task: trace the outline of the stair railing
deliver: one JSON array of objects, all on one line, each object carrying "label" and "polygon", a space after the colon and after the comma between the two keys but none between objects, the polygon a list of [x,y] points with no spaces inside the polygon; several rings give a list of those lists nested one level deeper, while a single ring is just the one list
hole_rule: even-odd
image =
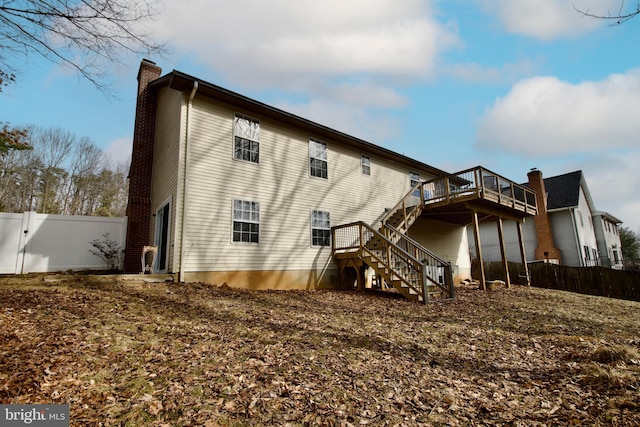
[{"label": "stair railing", "polygon": [[383,267],[371,266],[390,282],[398,281],[402,282],[401,287],[405,287],[422,296],[424,304],[428,302],[427,282],[426,275],[426,265],[395,244],[382,234],[364,222],[360,221],[353,223],[332,227],[332,254],[357,252],[359,257],[363,260],[370,256],[371,263],[379,264]]},{"label": "stair railing", "polygon": [[388,224],[383,225],[383,233],[391,242],[422,263],[427,274],[425,276],[427,281],[437,286],[449,295],[449,298],[454,298],[454,287],[451,263],[439,257],[416,241]]},{"label": "stair railing", "polygon": [[[395,228],[406,231],[416,218],[421,215],[422,208],[424,205],[424,188],[422,182],[418,182],[393,208],[389,210],[381,220],[381,224],[386,224],[391,217],[398,211],[402,210],[403,214],[403,220]],[[412,202],[417,199],[417,204]]]}]

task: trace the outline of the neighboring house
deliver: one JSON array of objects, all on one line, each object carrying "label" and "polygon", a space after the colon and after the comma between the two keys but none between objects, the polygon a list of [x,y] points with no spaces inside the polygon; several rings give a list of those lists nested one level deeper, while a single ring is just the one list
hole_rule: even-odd
[{"label": "neighboring house", "polygon": [[[140,67],[131,169],[125,271],[141,272],[140,258],[144,245],[158,246],[156,271],[176,274],[180,281],[200,281],[240,287],[281,289],[335,287],[360,279],[368,266],[387,283],[406,295],[418,293],[422,301],[427,284],[444,288],[471,275],[466,228],[476,210],[494,202],[481,199],[477,209],[455,207],[451,216],[442,204],[450,204],[454,194],[464,201],[462,190],[471,191],[477,179],[499,178],[486,170],[476,169],[455,176],[413,159],[286,112],[175,70],[161,77],[161,69],[146,59]],[[498,207],[491,212],[505,212],[518,219],[535,212],[532,192],[526,200],[523,188],[518,193],[518,207]]]},{"label": "neighboring house", "polygon": [[601,264],[601,266],[616,269],[624,269],[624,263],[619,232],[619,227],[623,222],[607,212],[597,211],[593,216],[593,221]]},{"label": "neighboring house", "polygon": [[[588,266],[603,266],[620,269],[622,264],[618,226],[622,222],[606,212],[597,212],[582,171],[577,171],[543,179],[540,171],[535,169],[528,173],[528,183],[524,185],[536,191],[538,198],[538,214],[531,220],[527,220],[523,227],[527,262],[541,261],[579,267]],[[500,261],[498,242],[492,234],[493,228],[488,224],[481,225],[482,249],[485,261]],[[505,224],[507,259],[518,260],[520,256],[513,224]]]}]

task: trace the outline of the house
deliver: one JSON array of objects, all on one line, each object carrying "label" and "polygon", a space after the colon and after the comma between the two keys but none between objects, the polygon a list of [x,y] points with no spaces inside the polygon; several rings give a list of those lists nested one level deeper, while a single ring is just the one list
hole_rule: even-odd
[{"label": "house", "polygon": [[[621,269],[622,263],[618,226],[622,222],[606,212],[597,211],[582,171],[576,171],[544,179],[541,171],[534,169],[528,173],[528,183],[522,184],[534,190],[538,196],[538,213],[530,220],[525,221],[523,228],[527,262],[541,261],[577,267],[594,266],[602,266]],[[481,225],[482,250],[485,261],[497,261],[501,260],[498,248],[499,244],[492,234],[493,226],[486,224]],[[507,259],[516,261],[520,258],[514,224],[505,224]]]},{"label": "house", "polygon": [[624,263],[619,232],[619,227],[623,222],[607,212],[596,211],[592,217],[597,243],[600,262],[600,266],[616,269],[624,269]]},{"label": "house", "polygon": [[[175,70],[161,77],[161,69],[150,61],[142,60],[138,76],[138,92],[131,167],[125,271],[141,272],[140,257],[144,246],[157,246],[155,271],[175,274],[180,281],[199,281],[255,289],[311,289],[351,285],[356,279],[361,287],[366,268],[372,269],[383,283],[414,299],[426,301],[426,289],[439,288],[451,296],[453,283],[471,275],[466,228],[475,213],[488,209],[495,217],[505,213],[518,220],[535,212],[534,193],[480,167],[455,175]],[[514,184],[518,193],[498,204],[499,190],[492,191],[493,202],[480,193],[483,180]]]}]

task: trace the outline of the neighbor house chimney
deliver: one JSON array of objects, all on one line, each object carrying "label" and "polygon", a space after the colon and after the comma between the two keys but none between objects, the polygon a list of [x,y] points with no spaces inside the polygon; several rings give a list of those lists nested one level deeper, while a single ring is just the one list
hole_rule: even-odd
[{"label": "neighbor house chimney", "polygon": [[536,229],[538,245],[535,251],[535,260],[557,260],[558,263],[561,263],[561,258],[560,251],[555,247],[550,220],[547,210],[547,195],[542,174],[542,172],[536,169],[532,169],[528,174],[529,187],[536,192],[536,199],[538,212],[534,219]]},{"label": "neighbor house chimney", "polygon": [[143,59],[140,65],[138,76],[138,89],[131,164],[129,174],[129,192],[127,212],[128,220],[124,267],[125,272],[141,272],[141,257],[143,246],[149,245],[152,170],[155,133],[156,107],[156,94],[148,88],[150,82],[160,77],[162,71],[154,62]]}]

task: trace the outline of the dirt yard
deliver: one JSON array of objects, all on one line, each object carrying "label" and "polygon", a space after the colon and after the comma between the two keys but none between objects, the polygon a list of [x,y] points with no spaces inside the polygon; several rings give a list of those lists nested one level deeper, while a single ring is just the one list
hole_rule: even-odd
[{"label": "dirt yard", "polygon": [[331,291],[247,291],[197,284],[123,282],[79,276],[50,276],[0,277],[0,403],[69,403],[71,425],[200,426],[289,425],[293,426],[426,425],[599,425],[640,426],[640,303],[520,287],[487,292],[467,287],[458,287],[456,300],[420,305],[380,294]]}]

